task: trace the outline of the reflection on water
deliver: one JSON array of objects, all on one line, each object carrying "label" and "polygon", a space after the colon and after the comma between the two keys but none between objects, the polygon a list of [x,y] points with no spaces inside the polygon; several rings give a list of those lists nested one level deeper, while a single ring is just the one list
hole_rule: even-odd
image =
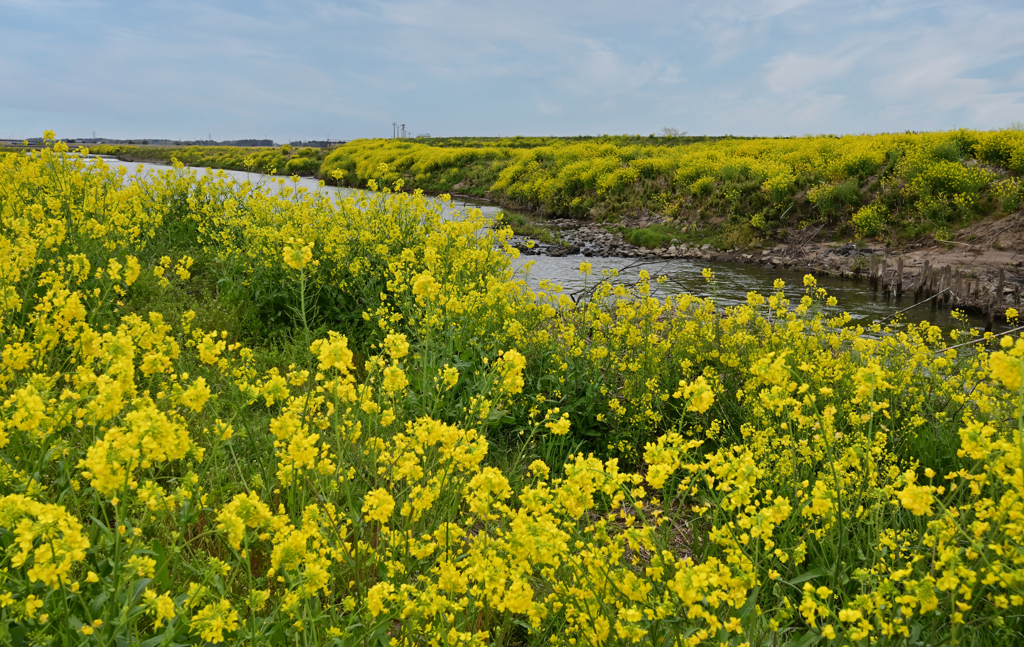
[{"label": "reflection on water", "polygon": [[[687,292],[702,296],[714,296],[719,305],[728,306],[744,302],[749,291],[770,294],[775,279],[782,278],[786,283],[785,292],[794,304],[804,293],[802,278],[804,272],[779,268],[768,270],[762,266],[730,263],[713,263],[683,259],[633,259],[613,257],[598,258],[576,255],[563,257],[524,256],[515,261],[515,266],[523,272],[529,285],[536,289],[543,279],[562,284],[565,293],[578,295],[602,276],[602,270],[620,270],[620,274],[611,281],[630,284],[637,281],[640,270],[645,270],[652,276],[665,275],[668,279],[662,284],[651,283],[654,295],[662,297]],[[935,309],[932,301],[915,306],[911,294],[897,300],[871,292],[867,282],[828,277],[818,277],[818,284],[838,299],[839,306],[851,314],[853,322],[864,325],[887,318],[899,311],[910,308],[902,317],[905,322],[929,321],[947,331],[959,326],[948,309]],[[503,210],[494,205],[456,199],[445,207],[445,213],[452,216],[456,210],[479,208],[486,217],[493,218]],[[282,178],[239,171],[222,171],[235,180],[272,185]],[[143,172],[166,170],[168,165],[125,163],[112,158],[104,158],[111,165],[123,166],[132,172],[141,167]],[[313,178],[300,178],[296,184],[286,179],[287,185],[304,187],[311,191],[321,189],[319,181]],[[713,289],[700,273],[704,267],[711,267],[715,273],[715,283]],[[344,195],[362,193],[360,189],[328,187],[324,190]],[[591,263],[594,275],[585,278],[578,271],[581,262]],[[984,317],[971,314],[970,325],[984,328]],[[1007,330],[1005,322],[996,320],[993,332]]]},{"label": "reflection on water", "polygon": [[[621,273],[611,281],[629,284],[637,282],[640,270],[646,270],[652,278],[651,286],[654,296],[690,293],[701,296],[713,296],[722,307],[745,303],[747,293],[752,291],[767,295],[774,292],[773,282],[781,277],[786,283],[785,294],[795,304],[805,292],[802,279],[805,272],[777,268],[769,271],[762,266],[732,263],[713,263],[680,259],[638,259],[585,257],[578,255],[556,258],[542,256],[520,257],[515,265],[528,273],[528,283],[535,288],[544,279],[561,284],[565,294],[578,295],[600,278],[602,270],[618,269]],[[837,298],[840,307],[850,313],[853,323],[865,325],[888,318],[900,311],[909,308],[900,319],[909,323],[928,321],[947,331],[961,326],[953,317],[950,310],[933,308],[934,300],[916,305],[909,294],[897,299],[871,292],[867,282],[821,276],[817,277],[817,284]],[[708,266],[715,272],[714,286],[709,285],[700,272]],[[581,262],[591,263],[593,275],[585,278],[578,271]],[[969,321],[973,327],[984,328],[984,317],[972,314]],[[1007,329],[1005,322],[996,320],[993,330],[999,332]],[[659,285],[652,280],[660,274],[668,279]]]}]

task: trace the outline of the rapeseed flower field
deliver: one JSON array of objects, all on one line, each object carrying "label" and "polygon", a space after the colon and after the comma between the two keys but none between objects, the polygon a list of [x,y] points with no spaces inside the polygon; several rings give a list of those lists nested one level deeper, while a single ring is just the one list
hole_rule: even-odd
[{"label": "rapeseed flower field", "polygon": [[787,300],[782,285],[723,311],[712,297],[656,297],[657,276],[630,287],[596,280],[592,299],[576,304],[552,284],[533,291],[512,270],[507,230],[488,228],[478,211],[444,220],[437,202],[397,190],[385,163],[366,181],[375,193],[345,197],[307,191],[284,179],[269,187],[176,167],[153,175],[131,175],[74,152],[47,132],[48,149],[0,158],[0,643],[15,645],[511,645],[1014,644],[1024,632],[1024,337],[993,337],[923,325],[864,330],[808,275],[800,301]]},{"label": "rapeseed flower field", "polygon": [[383,163],[389,166],[386,182],[401,180],[410,188],[487,195],[507,206],[549,215],[612,221],[637,213],[655,213],[698,228],[723,220],[736,234],[762,235],[805,221],[828,223],[852,236],[900,235],[909,237],[958,226],[997,211],[1015,212],[1024,200],[1017,178],[1024,172],[1024,130],[977,131],[962,129],[944,132],[780,138],[621,137],[405,140],[356,140],[336,149],[325,159],[320,171],[325,178],[340,169],[351,186],[363,186]]}]

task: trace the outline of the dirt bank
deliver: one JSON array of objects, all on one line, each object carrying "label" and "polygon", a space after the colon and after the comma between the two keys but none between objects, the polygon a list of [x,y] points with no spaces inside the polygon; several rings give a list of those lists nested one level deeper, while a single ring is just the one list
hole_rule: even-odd
[{"label": "dirt bank", "polygon": [[1003,218],[981,221],[959,231],[952,241],[918,241],[892,247],[872,240],[863,244],[828,242],[817,237],[820,231],[811,228],[790,232],[781,243],[766,249],[717,249],[708,244],[689,244],[677,241],[665,247],[647,249],[628,244],[620,233],[609,231],[605,226],[568,219],[549,220],[543,223],[555,231],[567,245],[546,245],[517,235],[512,242],[523,254],[565,255],[578,252],[586,256],[616,256],[628,258],[675,258],[714,262],[734,262],[760,264],[768,268],[781,267],[800,272],[865,279],[865,288],[888,292],[912,293],[920,299],[935,295],[946,305],[1003,317],[1007,307],[1020,308],[1020,294],[1024,287],[1024,211]]}]

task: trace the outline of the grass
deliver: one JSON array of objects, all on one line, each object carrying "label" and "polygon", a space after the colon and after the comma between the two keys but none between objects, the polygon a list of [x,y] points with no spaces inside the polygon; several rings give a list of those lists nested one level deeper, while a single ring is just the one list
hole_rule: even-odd
[{"label": "grass", "polygon": [[[948,340],[928,325],[893,330],[853,326],[810,275],[797,302],[782,283],[731,308],[691,294],[651,299],[657,277],[643,277],[633,286],[599,283],[581,303],[544,284],[531,291],[511,273],[508,242],[474,213],[446,220],[435,201],[386,189],[339,203],[318,195],[280,195],[176,168],[126,185],[113,170],[81,161],[58,146],[0,161],[0,195],[11,196],[0,216],[5,237],[31,253],[11,253],[3,272],[0,458],[0,643],[16,645],[354,645],[458,643],[479,645],[668,644],[687,634],[695,645],[823,643],[909,645],[901,629],[910,618],[922,644],[1017,644],[1024,635],[1024,571],[1017,556],[1024,541],[1024,486],[1019,477],[1024,420],[1024,337],[947,348],[979,334],[964,329]],[[683,231],[651,225],[650,243]]]},{"label": "grass", "polygon": [[175,159],[186,165],[194,167],[291,175],[308,176],[318,175],[322,164],[329,152],[323,149],[308,147],[298,148],[287,145],[272,147],[188,146],[183,147],[163,146],[101,145],[89,149],[94,153],[115,156],[126,161],[141,161],[169,163]]},{"label": "grass", "polygon": [[532,238],[544,244],[568,247],[568,243],[561,238],[554,230],[537,223],[532,219],[524,214],[513,212],[503,212],[500,223],[496,222],[495,226],[506,225],[517,235]]}]

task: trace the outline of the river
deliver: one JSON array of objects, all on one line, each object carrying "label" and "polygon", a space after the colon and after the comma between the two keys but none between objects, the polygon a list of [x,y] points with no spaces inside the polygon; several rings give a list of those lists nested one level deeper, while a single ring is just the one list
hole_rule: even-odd
[{"label": "river", "polygon": [[[689,292],[702,296],[713,296],[722,307],[745,302],[747,293],[753,291],[766,295],[774,291],[773,282],[781,277],[786,283],[785,292],[794,304],[804,294],[803,273],[798,270],[778,268],[769,270],[759,265],[697,262],[686,259],[642,259],[572,255],[563,257],[522,256],[514,262],[531,287],[537,288],[542,279],[561,284],[565,293],[572,295],[580,294],[602,276],[602,270],[619,270],[619,275],[611,280],[624,283],[637,282],[640,270],[645,270],[652,276],[665,275],[668,279],[659,285],[652,282],[655,297]],[[853,322],[866,326],[878,320],[885,320],[902,310],[907,310],[900,319],[908,323],[928,321],[946,331],[961,327],[947,308],[934,308],[934,300],[915,305],[911,294],[898,299],[871,292],[868,282],[821,276],[817,278],[818,285],[837,298],[839,307],[850,314]],[[445,208],[451,210],[478,208],[491,219],[503,210],[494,204],[456,199]],[[167,165],[124,162],[108,157],[102,157],[108,164],[125,167],[129,171],[155,172],[169,169]],[[277,181],[280,177],[238,171],[222,171],[239,181]],[[311,191],[320,189],[319,180],[303,177],[296,184]],[[710,286],[701,274],[703,267],[709,267],[715,272],[714,287]],[[969,315],[970,326],[984,328],[984,318],[979,315]],[[363,190],[348,188],[326,187],[327,190],[343,194],[352,194]],[[587,278],[580,274],[579,267],[584,262],[591,264],[593,274]],[[1008,329],[1006,322],[997,320],[993,331],[997,333]]]}]

